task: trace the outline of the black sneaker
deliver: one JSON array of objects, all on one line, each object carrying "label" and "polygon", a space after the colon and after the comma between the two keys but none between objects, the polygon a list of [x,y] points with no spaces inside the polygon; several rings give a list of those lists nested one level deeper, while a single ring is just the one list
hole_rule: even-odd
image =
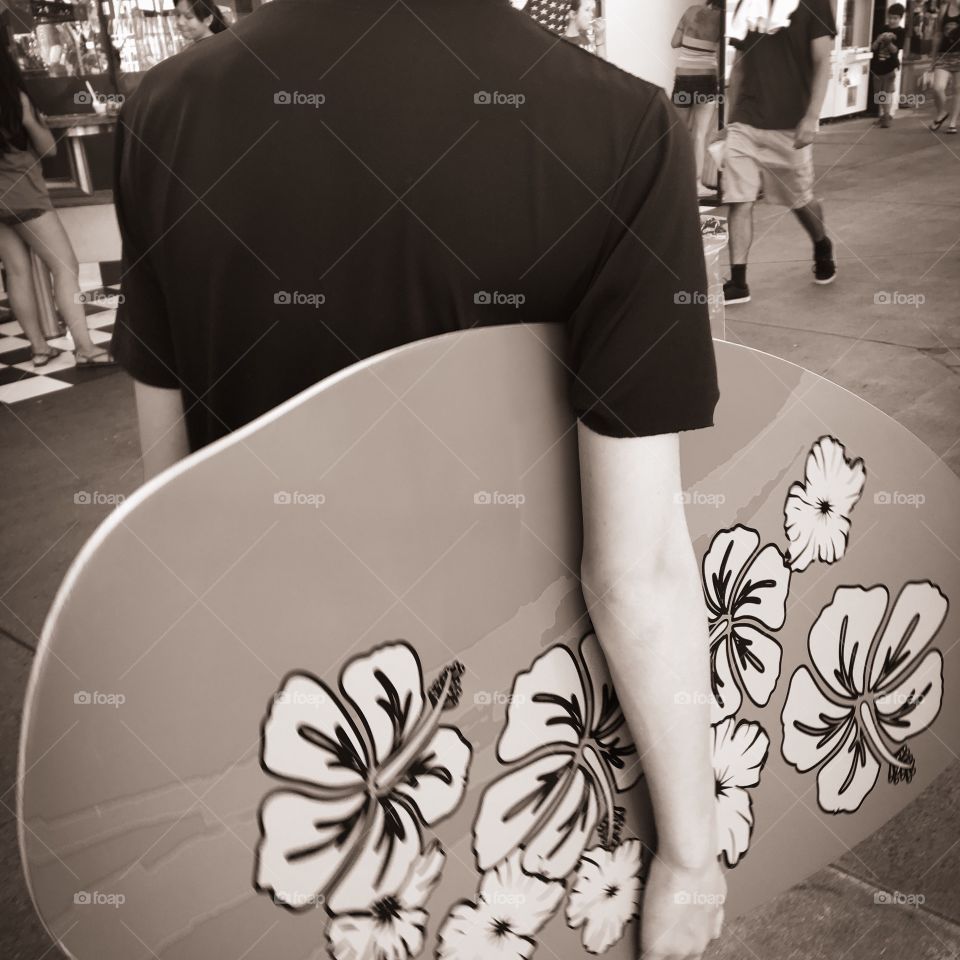
[{"label": "black sneaker", "polygon": [[751,297],[748,285],[739,286],[731,279],[725,282],[723,286],[724,302],[727,305],[750,302]]},{"label": "black sneaker", "polygon": [[836,278],[837,269],[833,254],[832,243],[829,238],[824,238],[824,240],[814,246],[814,263],[813,270],[815,283],[823,285],[831,283]]}]

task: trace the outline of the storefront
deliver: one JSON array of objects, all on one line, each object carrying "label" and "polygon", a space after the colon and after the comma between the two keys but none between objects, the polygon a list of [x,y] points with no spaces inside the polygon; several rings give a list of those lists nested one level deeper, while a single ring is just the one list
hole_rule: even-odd
[{"label": "storefront", "polygon": [[[57,155],[43,158],[43,171],[53,200],[58,207],[111,203],[112,151],[115,116],[124,98],[133,92],[146,70],[184,48],[188,44],[179,31],[174,0],[33,0],[0,0],[5,36],[21,68],[32,99],[44,114],[58,142]],[[217,2],[228,23],[244,10],[243,1]]]}]

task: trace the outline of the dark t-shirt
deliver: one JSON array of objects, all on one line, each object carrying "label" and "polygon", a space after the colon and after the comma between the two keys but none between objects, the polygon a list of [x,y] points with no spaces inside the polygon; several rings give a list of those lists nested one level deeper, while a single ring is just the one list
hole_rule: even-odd
[{"label": "dark t-shirt", "polygon": [[738,51],[737,58],[740,79],[729,120],[765,129],[788,130],[795,128],[806,112],[810,102],[813,73],[811,42],[819,37],[836,35],[836,25],[831,0],[801,0],[791,17],[789,26],[770,34],[750,33],[742,40],[732,42]]},{"label": "dark t-shirt", "polygon": [[882,76],[895,71],[900,65],[900,53],[903,48],[905,40],[905,31],[903,27],[891,28],[884,25],[875,32],[874,42],[883,34],[893,34],[895,38],[894,43],[897,49],[891,54],[886,44],[881,45],[873,54],[870,67],[871,72],[878,76]]},{"label": "dark t-shirt", "polygon": [[566,324],[572,411],[593,430],[612,436],[642,436],[710,426],[719,393],[705,297],[706,280],[689,135],[663,91],[558,38],[501,0],[352,0],[272,0],[228,30],[154,67],[122,109],[117,131],[116,204],[123,241],[123,280],[113,346],[120,363],[142,383],[182,389],[192,449],[226,434],[329,375],[361,359],[421,338],[478,326],[547,321]]}]

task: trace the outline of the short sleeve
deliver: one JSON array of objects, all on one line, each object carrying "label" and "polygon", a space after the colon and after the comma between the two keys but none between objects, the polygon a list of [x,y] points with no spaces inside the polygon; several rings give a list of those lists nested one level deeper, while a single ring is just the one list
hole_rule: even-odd
[{"label": "short sleeve", "polygon": [[150,199],[150,191],[138,168],[139,146],[134,118],[127,113],[134,101],[123,104],[116,127],[113,161],[114,201],[122,244],[120,297],[111,345],[112,352],[120,365],[135,379],[152,386],[174,388],[179,387],[172,334],[162,289],[150,258],[150,249],[137,228],[135,212]]},{"label": "short sleeve", "polygon": [[641,120],[617,185],[604,199],[612,210],[608,236],[588,289],[568,321],[569,362],[572,369],[571,400],[577,417],[594,432],[617,437],[639,437],[712,426],[714,409],[719,398],[716,362],[709,320],[706,271],[695,188],[695,167],[689,134],[663,91],[659,90]]},{"label": "short sleeve", "polygon": [[837,34],[836,23],[831,0],[804,0],[808,9],[810,26],[809,36],[811,41],[825,36],[834,38]]}]

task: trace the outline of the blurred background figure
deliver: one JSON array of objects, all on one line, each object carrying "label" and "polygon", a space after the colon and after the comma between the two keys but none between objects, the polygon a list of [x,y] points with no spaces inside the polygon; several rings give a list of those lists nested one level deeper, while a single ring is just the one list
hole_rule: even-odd
[{"label": "blurred background figure", "polygon": [[0,255],[5,271],[10,304],[15,318],[30,342],[34,367],[42,367],[63,351],[46,343],[41,329],[30,252],[35,252],[52,274],[55,302],[73,340],[77,368],[111,365],[115,362],[107,350],[96,346],[90,338],[79,286],[79,267],[74,250],[50,199],[41,168],[41,157],[56,153],[55,139],[26,91],[22,74],[4,32],[0,45]]},{"label": "blurred background figure", "polygon": [[563,35],[566,40],[572,43],[583,47],[593,54],[597,53],[596,43],[592,33],[592,25],[596,15],[596,0],[572,0],[567,15],[567,26]]},{"label": "blurred background figure", "polygon": [[227,23],[221,9],[211,0],[180,0],[176,3],[177,17],[177,26],[185,40],[196,42],[227,29]]},{"label": "blurred background figure", "polygon": [[[957,92],[957,85],[960,78],[960,0],[946,0],[940,8],[936,23],[932,52],[932,86],[936,103],[936,117],[930,128],[937,132],[949,116],[949,122],[944,132],[948,134],[956,134],[958,119],[960,115],[960,96]],[[952,105],[948,111],[947,100],[947,87],[952,77],[953,83]]]},{"label": "blurred background figure", "polygon": [[670,45],[680,50],[677,65],[672,99],[675,106],[685,111],[689,128],[693,137],[699,197],[709,196],[716,191],[702,182],[707,138],[715,117],[718,89],[718,52],[723,33],[723,0],[708,0],[691,6],[681,16]]},{"label": "blurred background figure", "polygon": [[896,88],[897,72],[900,66],[900,57],[905,41],[905,31],[902,25],[905,8],[901,3],[894,3],[887,9],[885,23],[878,31],[872,45],[873,57],[869,68],[874,80],[874,95],[879,107],[880,115],[877,124],[882,127],[889,127],[892,117],[892,106]]}]

